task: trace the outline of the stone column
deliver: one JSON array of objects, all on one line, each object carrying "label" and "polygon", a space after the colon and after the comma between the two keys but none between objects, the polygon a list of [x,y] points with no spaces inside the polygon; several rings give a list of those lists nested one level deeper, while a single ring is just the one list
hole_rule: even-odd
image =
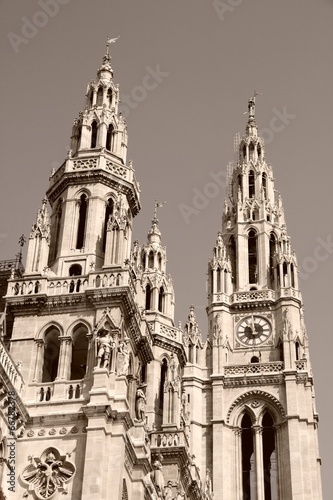
[{"label": "stone column", "polygon": [[42,380],[43,359],[44,352],[44,348],[45,344],[43,339],[35,339],[36,347],[35,370],[34,368],[34,371],[33,382],[41,382]]},{"label": "stone column", "polygon": [[264,495],[264,482],[263,461],[263,457],[262,434],[262,426],[253,426],[255,437],[255,461],[256,477],[257,495],[256,500],[265,500]]},{"label": "stone column", "polygon": [[57,380],[62,379],[69,380],[70,378],[71,361],[72,351],[72,339],[70,336],[64,337],[59,336],[59,339],[61,343],[60,346],[59,364],[58,369]]}]

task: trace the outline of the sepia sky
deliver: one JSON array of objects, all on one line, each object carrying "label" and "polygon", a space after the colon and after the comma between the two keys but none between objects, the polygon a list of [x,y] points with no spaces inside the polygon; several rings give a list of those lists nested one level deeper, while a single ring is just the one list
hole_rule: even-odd
[{"label": "sepia sky", "polygon": [[163,241],[167,248],[168,270],[174,280],[176,299],[175,321],[185,323],[190,303],[194,304],[203,336],[208,332],[205,318],[207,265],[219,229],[225,195],[225,182],[217,184],[212,177],[225,178],[228,163],[233,160],[233,134],[245,131],[247,103],[255,89],[263,94],[257,97],[256,118],[266,142],[266,159],[273,167],[276,189],[282,193],[288,231],[297,254],[315,384],[317,408],[320,418],[319,434],[325,499],[332,493],[330,480],[332,436],[330,427],[332,400],[332,321],[333,243],[332,214],[332,97],[333,79],[331,59],[333,36],[333,0],[227,0],[221,1],[165,0],[60,0],[48,1],[1,0],[0,5],[1,25],[0,136],[1,156],[0,259],[12,259],[19,250],[18,240],[22,232],[27,236],[47,187],[51,169],[60,166],[67,152],[73,120],[83,108],[86,86],[95,76],[105,51],[106,35],[120,39],[110,46],[116,83],[120,83],[121,109],[128,123],[129,151],[141,189],[142,210],[134,223],[134,238],[144,243],[153,213],[154,199],[168,202],[158,213]]}]

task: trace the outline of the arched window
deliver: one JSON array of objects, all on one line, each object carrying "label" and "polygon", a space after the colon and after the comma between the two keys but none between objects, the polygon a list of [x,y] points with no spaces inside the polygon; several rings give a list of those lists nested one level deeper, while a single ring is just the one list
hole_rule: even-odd
[{"label": "arched window", "polygon": [[267,176],[265,172],[262,175],[262,185],[264,197],[264,199],[267,199]]},{"label": "arched window", "polygon": [[103,235],[103,240],[102,247],[104,253],[105,251],[106,242],[107,226],[109,219],[112,215],[114,206],[113,199],[110,197],[107,201],[106,205],[104,222]]},{"label": "arched window", "polygon": [[238,188],[241,192],[242,195],[243,193],[242,178],[242,176],[240,175],[238,175]]},{"label": "arched window", "polygon": [[97,122],[94,120],[91,125],[91,143],[90,147],[92,148],[96,148],[97,140],[97,128],[98,130]]},{"label": "arched window", "polygon": [[153,251],[151,251],[149,252],[148,261],[148,268],[153,268],[154,266],[154,256]]},{"label": "arched window", "polygon": [[220,268],[218,268],[216,273],[217,285],[217,290],[216,288],[217,293],[220,293],[221,291],[221,272]]},{"label": "arched window", "polygon": [[112,124],[111,123],[108,127],[107,131],[106,144],[106,149],[109,151],[111,151],[113,146],[113,133],[114,129]]},{"label": "arched window", "polygon": [[253,500],[254,498],[251,494],[251,492],[255,491],[255,480],[254,473],[255,475],[254,464],[254,448],[252,428],[252,423],[249,416],[246,412],[242,418],[241,425],[241,440],[242,462],[242,476],[243,496],[243,500]]},{"label": "arched window", "polygon": [[243,159],[245,162],[246,160],[246,145],[244,144],[242,149]]},{"label": "arched window", "polygon": [[73,331],[73,341],[72,352],[71,369],[70,380],[78,380],[83,379],[86,373],[87,357],[88,349],[87,328],[79,324]]},{"label": "arched window", "polygon": [[256,356],[252,356],[251,359],[251,363],[259,363],[259,358]]},{"label": "arched window", "polygon": [[52,244],[52,252],[50,252],[50,256],[49,263],[50,265],[57,256],[60,242],[60,235],[62,219],[62,199],[60,199],[58,203],[58,204],[55,217],[55,227],[54,240]]},{"label": "arched window", "polygon": [[274,233],[270,233],[269,248],[269,268],[270,280],[271,286],[273,286],[275,277],[274,276],[274,266],[275,266],[274,262],[276,250],[276,238]]},{"label": "arched window", "polygon": [[112,101],[112,90],[110,87],[107,92],[107,96],[108,106],[111,107]]},{"label": "arched window", "polygon": [[300,345],[298,341],[296,341],[295,344],[295,354],[296,360],[299,360],[300,358]]},{"label": "arched window", "polygon": [[254,144],[251,142],[249,146],[249,158],[253,160],[254,158]]},{"label": "arched window", "polygon": [[158,261],[158,268],[161,272],[162,266],[162,257],[160,253],[159,252],[157,257]]},{"label": "arched window", "polygon": [[151,288],[149,284],[147,284],[146,287],[145,308],[146,310],[150,310],[151,306]]},{"label": "arched window", "polygon": [[223,275],[224,279],[224,293],[227,293],[227,269],[224,269]]},{"label": "arched window", "polygon": [[161,365],[160,381],[159,394],[159,408],[163,410],[164,396],[164,387],[167,376],[168,367],[167,360],[164,358]]},{"label": "arched window", "polygon": [[77,264],[74,264],[70,266],[69,271],[69,276],[78,276],[82,275],[82,269],[81,265]]},{"label": "arched window", "polygon": [[248,180],[249,184],[249,198],[253,198],[255,195],[255,175],[253,171],[252,170],[250,171],[249,172]]},{"label": "arched window", "polygon": [[56,379],[58,370],[59,359],[60,345],[59,337],[60,333],[58,329],[54,327],[50,327],[47,331],[45,335],[44,356],[42,376],[42,382],[52,382]]},{"label": "arched window", "polygon": [[103,88],[101,87],[98,88],[97,96],[97,100],[96,102],[97,106],[102,106],[103,104]]},{"label": "arched window", "polygon": [[93,90],[91,90],[89,100],[90,104],[90,108],[92,107],[93,103],[93,97],[94,95]]},{"label": "arched window", "polygon": [[287,264],[285,261],[283,264],[283,286],[286,287],[288,286],[288,269]]},{"label": "arched window", "polygon": [[262,152],[260,144],[258,144],[257,147],[257,152],[258,158],[260,161],[261,157],[261,154]]},{"label": "arched window", "polygon": [[295,281],[294,266],[292,262],[290,267],[291,271],[291,287],[294,288],[295,288]]},{"label": "arched window", "polygon": [[250,284],[255,283],[257,283],[258,276],[257,265],[257,236],[255,231],[254,230],[250,230],[248,237],[248,262],[249,278],[249,282]]},{"label": "arched window", "polygon": [[232,281],[235,285],[237,282],[237,276],[236,257],[236,244],[234,236],[231,236],[228,247],[231,265],[232,277]]},{"label": "arched window", "polygon": [[275,433],[273,420],[270,414],[267,411],[264,415],[262,422],[263,432],[262,437],[263,451],[264,485],[264,496],[265,500],[278,499],[277,476],[277,467],[275,443]]},{"label": "arched window", "polygon": [[159,290],[158,303],[158,309],[160,312],[164,312],[165,298],[165,294],[163,286],[162,288],[161,286]]},{"label": "arched window", "polygon": [[83,248],[84,244],[85,235],[85,231],[87,212],[87,198],[86,194],[82,194],[80,197],[80,201],[79,216],[78,228],[77,239],[76,248],[79,249]]}]

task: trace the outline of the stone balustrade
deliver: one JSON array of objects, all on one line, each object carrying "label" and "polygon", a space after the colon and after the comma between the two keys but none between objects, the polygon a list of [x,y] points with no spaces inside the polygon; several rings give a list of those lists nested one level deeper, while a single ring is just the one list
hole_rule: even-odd
[{"label": "stone balustrade", "polygon": [[240,376],[256,374],[278,373],[282,373],[284,368],[284,364],[281,360],[276,362],[259,363],[255,363],[240,365],[232,365],[224,367],[224,376],[234,376],[240,375]]},{"label": "stone balustrade", "polygon": [[165,325],[166,324],[161,323],[157,320],[153,320],[155,321],[151,321],[147,322],[150,333],[153,333],[162,335],[170,338],[178,342],[182,342],[182,331],[174,327]]},{"label": "stone balustrade", "polygon": [[72,381],[61,382],[60,384],[56,382],[52,382],[40,383],[36,384],[36,402],[48,402],[54,400],[77,400],[82,398],[83,390],[83,380],[70,380]]},{"label": "stone balustrade", "polygon": [[115,287],[128,286],[133,294],[135,294],[135,288],[132,277],[127,269],[117,271],[113,273],[109,272],[93,272],[88,275],[58,278],[47,276],[41,276],[34,278],[28,277],[24,277],[20,279],[13,279],[8,281],[7,297],[24,296],[43,294],[49,296],[84,293],[87,289],[93,289]]},{"label": "stone balustrade", "polygon": [[296,370],[301,371],[306,371],[307,369],[307,363],[305,359],[303,359],[295,361],[295,364]]},{"label": "stone balustrade", "polygon": [[7,378],[12,385],[16,392],[20,395],[22,394],[24,382],[22,377],[9,353],[5,347],[1,342],[0,344],[0,369]]},{"label": "stone balustrade", "polygon": [[185,433],[181,430],[170,430],[163,432],[165,431],[151,433],[150,437],[151,441],[151,447],[156,448],[160,448],[163,454],[162,448],[169,448],[182,446],[188,449],[188,442]]},{"label": "stone balustrade", "polygon": [[274,301],[276,295],[274,291],[270,289],[265,290],[253,290],[241,292],[237,292],[232,294],[231,301],[233,303],[246,302],[269,301]]},{"label": "stone balustrade", "polygon": [[111,157],[108,153],[98,149],[93,152],[85,154],[82,156],[72,158],[68,158],[56,171],[51,174],[50,181],[51,185],[57,182],[65,173],[70,172],[98,170],[103,170],[134,184],[136,190],[140,192],[140,189],[134,174],[134,170],[131,165],[123,165],[117,162],[112,161]]}]

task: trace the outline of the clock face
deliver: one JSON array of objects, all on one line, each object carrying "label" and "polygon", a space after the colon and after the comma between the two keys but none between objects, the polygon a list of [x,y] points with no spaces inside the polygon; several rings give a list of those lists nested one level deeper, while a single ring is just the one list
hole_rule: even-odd
[{"label": "clock face", "polygon": [[253,316],[253,315],[245,318],[240,322],[237,328],[237,336],[240,341],[244,344],[248,346],[256,346],[266,341],[270,335],[271,331],[271,327],[269,322],[265,318],[258,316]]}]

